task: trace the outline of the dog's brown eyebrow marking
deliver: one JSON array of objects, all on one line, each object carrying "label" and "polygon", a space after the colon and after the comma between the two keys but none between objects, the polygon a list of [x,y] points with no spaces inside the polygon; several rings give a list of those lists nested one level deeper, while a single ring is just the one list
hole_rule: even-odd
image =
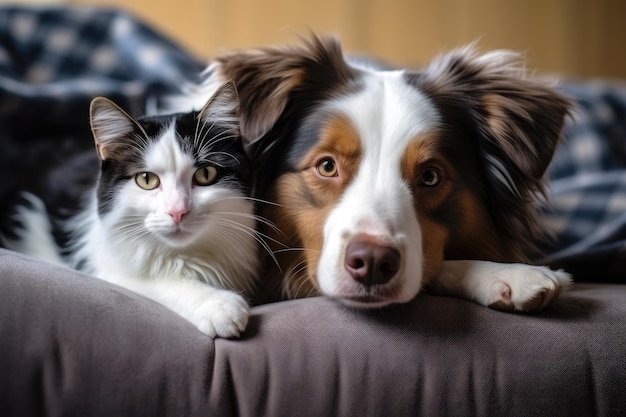
[{"label": "dog's brown eyebrow marking", "polygon": [[311,167],[316,163],[319,157],[325,154],[335,157],[341,165],[341,169],[347,173],[354,173],[358,165],[362,152],[362,148],[359,135],[350,121],[344,117],[340,116],[335,116],[323,123],[324,124],[320,127],[317,142],[302,159],[301,168],[304,169]]},{"label": "dog's brown eyebrow marking", "polygon": [[[296,170],[299,180],[296,187],[292,190],[290,194],[298,193],[302,202],[322,210],[329,210],[336,202],[345,188],[356,174],[361,157],[362,149],[357,131],[347,119],[334,115],[320,122],[316,143],[303,156],[298,164]],[[326,158],[330,158],[335,162],[337,169],[337,176],[323,178],[317,171],[318,164]]]},{"label": "dog's brown eyebrow marking", "polygon": [[439,148],[439,135],[436,133],[426,133],[417,136],[409,144],[405,150],[401,160],[401,172],[404,179],[411,184],[415,181],[418,174],[416,171],[419,165],[442,154]]}]

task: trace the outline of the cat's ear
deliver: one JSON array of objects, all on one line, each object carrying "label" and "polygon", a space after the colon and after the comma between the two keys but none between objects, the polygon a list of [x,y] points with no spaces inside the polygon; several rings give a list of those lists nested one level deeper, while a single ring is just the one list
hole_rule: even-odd
[{"label": "cat's ear", "polygon": [[98,157],[102,160],[109,158],[116,147],[125,142],[124,139],[135,130],[137,123],[134,119],[112,101],[103,97],[97,97],[92,100],[90,107],[90,122]]},{"label": "cat's ear", "polygon": [[239,138],[240,134],[239,99],[238,92],[233,82],[227,82],[218,89],[201,110],[198,116],[199,120],[208,125],[216,123],[229,130],[231,134]]}]

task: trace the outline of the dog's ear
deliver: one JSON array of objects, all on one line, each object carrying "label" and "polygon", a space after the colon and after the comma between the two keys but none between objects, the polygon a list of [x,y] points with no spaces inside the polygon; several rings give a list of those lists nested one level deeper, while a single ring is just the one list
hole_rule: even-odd
[{"label": "dog's ear", "polygon": [[298,102],[298,93],[302,101],[310,105],[315,101],[315,96],[329,91],[336,84],[349,77],[350,70],[344,59],[339,42],[333,38],[319,38],[313,35],[310,40],[303,39],[301,45],[230,52],[215,58],[213,68],[222,80],[232,80],[237,87],[240,99],[241,131],[245,141],[250,146],[265,136],[276,124],[285,111],[290,100]]},{"label": "dog's ear", "polygon": [[275,49],[258,50],[235,52],[220,56],[215,59],[215,69],[219,72],[222,79],[231,80],[237,87],[240,99],[240,110],[242,135],[252,144],[264,136],[274,125],[285,108],[290,92],[298,86],[302,78],[302,70],[295,55],[286,51]]},{"label": "dog's ear", "polygon": [[542,178],[559,141],[566,117],[572,105],[566,98],[542,82],[528,77],[519,54],[509,51],[495,51],[479,55],[472,45],[444,55],[433,61],[423,74],[431,88],[437,90],[436,96],[442,100],[442,105],[451,105],[470,115],[479,131],[480,144],[495,176],[514,188],[521,182],[537,182]]},{"label": "dog's ear", "polygon": [[484,54],[478,54],[472,45],[452,52],[436,59],[421,73],[414,77],[420,88],[427,92],[440,110],[450,116],[446,118],[456,122],[475,139],[482,160],[483,172],[488,184],[489,206],[494,208],[493,218],[506,235],[520,233],[518,241],[523,246],[539,233],[531,202],[535,200],[536,195],[545,193],[544,175],[559,142],[566,118],[572,108],[569,100],[545,83],[528,77],[519,54],[508,51],[495,51]]}]

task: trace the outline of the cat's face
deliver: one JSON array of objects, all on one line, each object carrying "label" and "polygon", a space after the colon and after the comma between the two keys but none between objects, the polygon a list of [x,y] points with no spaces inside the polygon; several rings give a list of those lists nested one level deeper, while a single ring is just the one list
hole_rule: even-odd
[{"label": "cat's face", "polygon": [[250,169],[242,147],[237,116],[237,94],[232,84],[227,84],[214,96],[200,112],[133,119],[107,99],[96,99],[92,105],[92,127],[98,153],[103,164],[98,185],[98,213],[103,222],[116,229],[113,233],[121,239],[155,239],[173,247],[184,247],[217,231],[239,226],[233,224],[233,215],[240,214],[242,223],[246,223],[245,215],[251,217],[253,209],[251,201],[246,198],[250,181]]}]

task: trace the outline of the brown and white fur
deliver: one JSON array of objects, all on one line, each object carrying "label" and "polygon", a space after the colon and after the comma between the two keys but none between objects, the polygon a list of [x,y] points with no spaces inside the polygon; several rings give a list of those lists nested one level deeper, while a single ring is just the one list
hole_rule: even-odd
[{"label": "brown and white fur", "polygon": [[284,297],[297,297],[323,294],[363,308],[408,302],[425,287],[440,293],[458,296],[501,310],[535,311],[547,306],[570,281],[569,274],[527,264],[535,253],[535,242],[542,232],[535,216],[535,201],[544,191],[544,173],[556,147],[570,104],[564,97],[542,83],[527,76],[517,54],[505,50],[479,54],[472,45],[438,57],[422,70],[384,69],[365,62],[358,63],[346,59],[337,40],[314,37],[300,45],[233,52],[217,57],[208,69],[206,81],[183,98],[187,105],[204,102],[215,86],[232,79],[240,92],[242,133],[253,145],[249,150],[255,161],[258,196],[271,203],[264,206],[261,214],[276,227],[265,230],[277,257],[276,274]]}]

